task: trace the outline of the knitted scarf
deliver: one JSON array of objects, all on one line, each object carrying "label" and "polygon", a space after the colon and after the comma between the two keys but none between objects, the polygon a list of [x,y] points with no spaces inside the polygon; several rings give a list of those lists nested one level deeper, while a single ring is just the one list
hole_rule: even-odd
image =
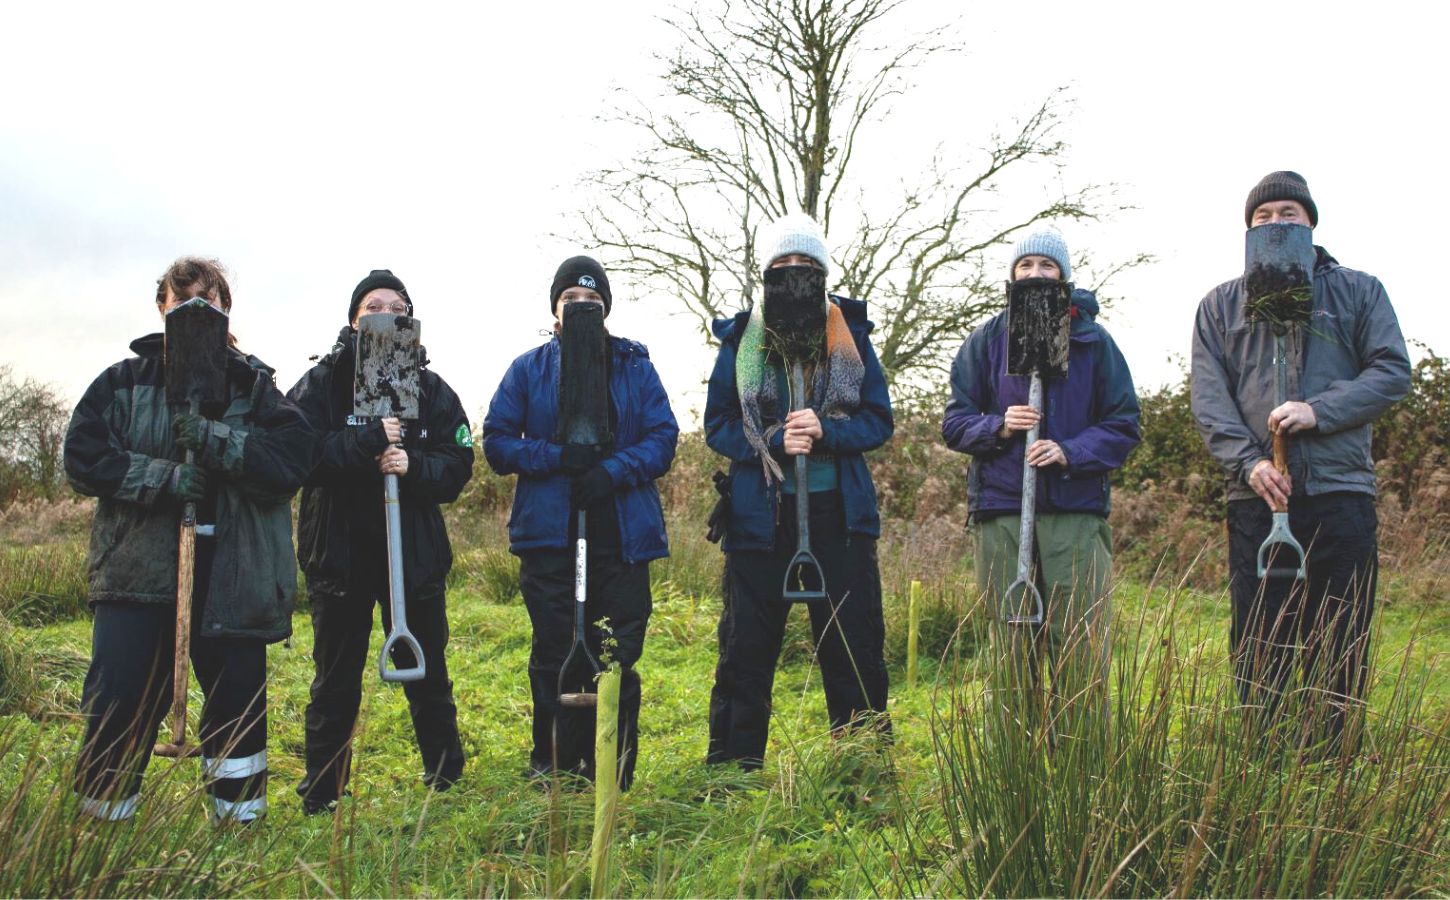
[{"label": "knitted scarf", "polygon": [[[745,437],[761,459],[767,483],[782,481],[784,476],[780,466],[771,456],[768,445],[775,432],[783,428],[783,421],[791,406],[790,399],[778,396],[778,369],[787,363],[766,352],[763,303],[755,303],[737,349],[736,366],[736,383],[741,409]],[[809,376],[808,392],[809,406],[822,419],[845,419],[859,408],[864,365],[840,308],[827,299],[826,352]],[[763,425],[766,414],[779,421],[767,428]]]}]

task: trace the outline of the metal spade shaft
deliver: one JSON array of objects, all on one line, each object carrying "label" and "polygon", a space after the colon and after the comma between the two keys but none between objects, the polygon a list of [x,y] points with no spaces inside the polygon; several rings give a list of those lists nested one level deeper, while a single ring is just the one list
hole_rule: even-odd
[{"label": "metal spade shaft", "polygon": [[[1035,501],[1037,482],[1036,470],[1027,459],[1026,450],[1038,440],[1041,431],[1039,419],[1028,431],[1025,438],[1018,557],[1016,578],[1004,592],[1003,601],[1006,610],[1005,621],[1011,625],[1041,625],[1044,619],[1044,606],[1043,599],[1031,575],[1035,544]],[[1042,381],[1040,373],[1034,370],[1031,375],[1028,404],[1034,410],[1040,412],[1042,405]],[[1029,595],[1033,601],[1033,611],[1029,616],[1022,612],[1023,602]]]},{"label": "metal spade shaft", "polygon": [[[398,477],[394,474],[384,474],[384,506],[388,561],[391,628],[380,653],[378,664],[381,679],[388,682],[409,682],[421,680],[426,676],[426,662],[420,644],[407,626],[404,568],[402,553],[402,533]],[[388,664],[393,650],[399,644],[408,647],[414,656],[414,666],[407,668],[390,668]]]}]

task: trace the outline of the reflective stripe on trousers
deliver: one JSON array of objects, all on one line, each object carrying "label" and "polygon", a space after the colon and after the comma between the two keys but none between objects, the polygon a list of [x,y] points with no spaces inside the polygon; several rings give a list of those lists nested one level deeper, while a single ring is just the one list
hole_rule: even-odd
[{"label": "reflective stripe on trousers", "polygon": [[230,801],[214,796],[209,798],[210,802],[210,811],[213,821],[219,823],[228,821],[243,822],[253,821],[265,814],[267,807],[267,801],[265,796],[247,800]]},{"label": "reflective stripe on trousers", "polygon": [[234,758],[203,758],[202,763],[204,776],[209,779],[240,779],[247,778],[267,772],[267,752],[263,750],[249,756]]},{"label": "reflective stripe on trousers", "polygon": [[85,814],[104,821],[123,821],[132,818],[136,813],[139,803],[139,794],[135,794],[122,800],[116,801],[105,801],[86,797],[82,797],[80,809]]}]

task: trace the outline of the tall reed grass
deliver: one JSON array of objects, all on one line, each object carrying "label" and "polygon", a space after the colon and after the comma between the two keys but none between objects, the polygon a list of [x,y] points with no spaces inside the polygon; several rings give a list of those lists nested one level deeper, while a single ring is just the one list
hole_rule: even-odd
[{"label": "tall reed grass", "polygon": [[87,586],[86,546],[78,541],[19,547],[0,547],[0,614],[18,624],[33,625],[79,616],[86,611]]},{"label": "tall reed grass", "polygon": [[[1265,728],[1239,701],[1221,642],[1173,627],[1181,592],[1172,589],[1154,614],[1145,613],[1117,642],[1111,715],[1066,714],[1088,727],[1065,730],[1003,716],[993,690],[983,691],[976,669],[941,678],[932,726],[940,788],[940,820],[946,832],[948,853],[933,875],[902,885],[912,893],[1017,896],[1393,896],[1443,892],[1450,887],[1450,715],[1426,700],[1430,662],[1410,643],[1390,671],[1381,670],[1374,701],[1362,721],[1362,741],[1355,742],[1353,719],[1342,744],[1316,743],[1329,708],[1323,697],[1303,689],[1288,700],[1278,725]],[[1090,703],[1086,691],[1067,696],[1066,705]]]},{"label": "tall reed grass", "polygon": [[198,762],[185,760],[152,765],[140,812],[131,822],[104,823],[83,814],[72,788],[73,752],[56,753],[48,740],[53,734],[23,725],[23,720],[4,719],[0,721],[0,754],[9,791],[0,803],[0,843],[5,844],[4,864],[0,866],[0,896],[19,897],[59,896],[72,897],[123,896],[182,897],[261,894],[292,871],[282,835],[259,827],[231,826],[218,831],[203,812],[203,790],[199,779],[189,785],[181,779],[196,776]]}]

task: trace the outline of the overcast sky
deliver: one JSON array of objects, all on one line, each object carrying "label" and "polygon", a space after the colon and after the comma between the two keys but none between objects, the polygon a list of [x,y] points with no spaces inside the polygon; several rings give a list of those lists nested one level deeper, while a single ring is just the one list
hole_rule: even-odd
[{"label": "overcast sky", "polygon": [[[550,235],[580,233],[583,172],[630,155],[634,138],[596,120],[620,89],[654,102],[660,68],[650,55],[675,43],[657,18],[668,5],[558,1],[545,4],[127,4],[13,3],[0,5],[0,81],[0,362],[57,385],[72,400],[139,335],[156,329],[154,279],[179,254],[217,256],[233,271],[234,333],[290,386],[335,338],[353,285],[373,267],[391,267],[410,287],[434,368],[457,389],[476,424],[509,360],[541,341],[553,268],[582,248]],[[1177,378],[1171,355],[1186,356],[1193,313],[1204,292],[1243,270],[1243,198],[1262,174],[1286,167],[1306,175],[1321,213],[1316,239],[1343,263],[1384,281],[1407,336],[1450,353],[1438,214],[1450,204],[1443,166],[1444,42],[1424,16],[1389,3],[1035,4],[912,1],[890,18],[879,38],[886,42],[953,21],[966,52],[934,61],[874,135],[865,181],[887,185],[921,167],[936,147],[965,153],[1063,85],[1074,102],[1063,134],[1071,143],[1066,182],[1116,182],[1133,209],[1104,224],[1065,226],[1068,242],[1105,260],[1150,251],[1158,262],[1119,279],[1120,303],[1105,317],[1142,387]],[[632,301],[617,285],[611,329],[649,344],[682,419],[692,421],[713,354],[702,346],[694,321],[662,303]]]}]

